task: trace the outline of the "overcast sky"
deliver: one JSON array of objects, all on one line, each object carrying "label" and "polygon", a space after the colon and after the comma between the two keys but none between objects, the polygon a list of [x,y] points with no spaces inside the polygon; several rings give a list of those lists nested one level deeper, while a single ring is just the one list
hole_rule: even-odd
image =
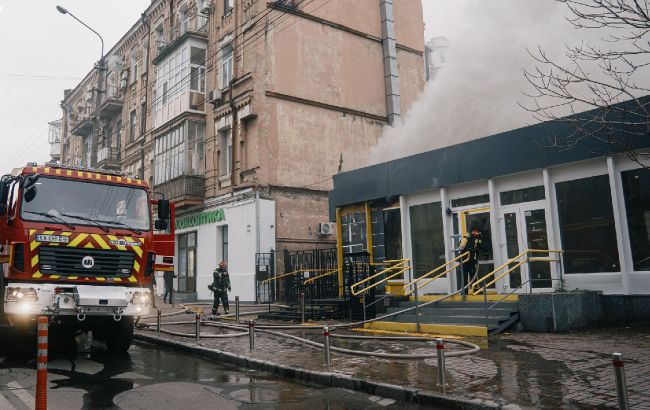
[{"label": "overcast sky", "polygon": [[[23,165],[27,161],[43,162],[48,158],[47,123],[62,116],[59,106],[64,89],[74,87],[84,75],[89,72],[100,53],[99,38],[68,16],[59,14],[55,8],[56,3],[62,5],[99,32],[105,39],[105,51],[109,50],[137,20],[150,2],[149,0],[0,0],[0,142],[0,173],[7,172],[10,168]],[[468,0],[423,0],[427,39],[435,35],[445,35],[452,39],[461,29]]]}]

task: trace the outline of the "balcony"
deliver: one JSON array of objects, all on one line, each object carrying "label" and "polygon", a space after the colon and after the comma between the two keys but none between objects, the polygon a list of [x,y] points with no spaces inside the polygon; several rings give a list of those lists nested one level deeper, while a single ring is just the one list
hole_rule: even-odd
[{"label": "balcony", "polygon": [[89,136],[92,132],[94,128],[94,119],[89,115],[82,115],[74,125],[71,130],[71,134],[84,137]]},{"label": "balcony", "polygon": [[105,92],[102,96],[100,108],[100,116],[104,118],[110,118],[121,114],[124,101],[122,90],[118,86],[114,85],[108,85]]},{"label": "balcony", "polygon": [[192,37],[207,40],[208,36],[208,21],[206,17],[202,15],[198,15],[190,18],[173,26],[171,34],[157,41],[158,47],[157,54],[153,60],[153,64],[155,65],[159,64],[161,60],[173,50],[187,38]]},{"label": "balcony", "polygon": [[120,153],[119,149],[112,147],[103,147],[98,149],[97,156],[97,167],[100,168],[112,170],[120,170]]},{"label": "balcony", "polygon": [[164,197],[176,203],[176,208],[187,206],[202,204],[205,197],[205,177],[197,175],[187,176],[181,176],[171,180],[155,186],[155,191],[164,194]]}]

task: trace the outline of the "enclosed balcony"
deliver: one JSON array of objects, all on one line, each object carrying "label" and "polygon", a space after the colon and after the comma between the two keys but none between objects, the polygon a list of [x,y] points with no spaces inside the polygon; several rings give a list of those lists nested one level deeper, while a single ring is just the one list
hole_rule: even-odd
[{"label": "enclosed balcony", "polygon": [[186,15],[178,17],[182,20],[173,26],[171,33],[159,38],[157,42],[157,53],[152,63],[158,65],[163,59],[188,38],[194,38],[208,41],[208,21],[206,16],[200,15],[196,15],[189,17]]},{"label": "enclosed balcony", "polygon": [[205,197],[205,177],[202,175],[183,175],[155,186],[155,191],[165,195],[165,197],[175,203],[177,208],[202,204]]}]

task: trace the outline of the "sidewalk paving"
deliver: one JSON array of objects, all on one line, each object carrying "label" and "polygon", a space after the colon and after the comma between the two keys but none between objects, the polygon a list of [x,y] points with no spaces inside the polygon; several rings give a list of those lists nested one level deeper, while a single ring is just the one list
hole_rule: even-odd
[{"label": "sidewalk paving", "polygon": [[[444,391],[437,385],[437,360],[433,358],[421,360],[395,360],[349,355],[332,351],[332,365],[328,368],[324,363],[322,350],[311,348],[303,343],[259,332],[256,333],[256,350],[250,354],[247,337],[220,339],[202,339],[197,343],[192,339],[138,330],[137,335],[155,335],[169,340],[210,348],[274,363],[319,372],[332,372],[371,381],[402,386],[469,400],[479,400],[483,403],[524,408],[616,408],[617,403],[611,353],[618,352],[623,353],[631,409],[650,409],[650,328],[634,328],[600,329],[562,334],[510,333],[491,338],[487,349],[484,341],[467,340],[482,345],[482,349],[478,354],[446,358],[447,385]],[[407,342],[398,341],[333,339],[331,345],[352,349],[395,353],[428,354],[435,353],[435,344],[423,341]],[[193,333],[194,325],[164,325],[167,322],[194,320],[191,314],[163,317],[162,328],[179,332]],[[283,332],[322,342],[321,332],[317,330],[284,330]],[[225,333],[221,328],[203,326],[203,334]],[[264,309],[264,307],[242,305],[242,312]],[[466,348],[448,344],[447,352]],[[179,310],[159,305],[165,313]],[[353,333],[341,330],[336,333]]]}]

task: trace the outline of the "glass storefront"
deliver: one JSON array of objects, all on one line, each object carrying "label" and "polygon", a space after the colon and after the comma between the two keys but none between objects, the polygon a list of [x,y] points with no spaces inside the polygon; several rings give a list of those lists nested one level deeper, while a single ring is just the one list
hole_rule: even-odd
[{"label": "glass storefront", "polygon": [[561,238],[564,255],[564,270],[568,274],[607,272],[619,272],[620,268],[615,225],[612,204],[612,199],[608,175],[602,175],[565,182],[556,183],[557,204]]},{"label": "glass storefront", "polygon": [[412,250],[413,260],[413,271],[414,277],[419,277],[431,271],[445,262],[444,237],[441,202],[436,202],[409,207],[410,218]]},{"label": "glass storefront", "polygon": [[634,271],[650,271],[650,170],[646,169],[638,169],[636,170],[626,171],[621,173],[629,234]]}]

